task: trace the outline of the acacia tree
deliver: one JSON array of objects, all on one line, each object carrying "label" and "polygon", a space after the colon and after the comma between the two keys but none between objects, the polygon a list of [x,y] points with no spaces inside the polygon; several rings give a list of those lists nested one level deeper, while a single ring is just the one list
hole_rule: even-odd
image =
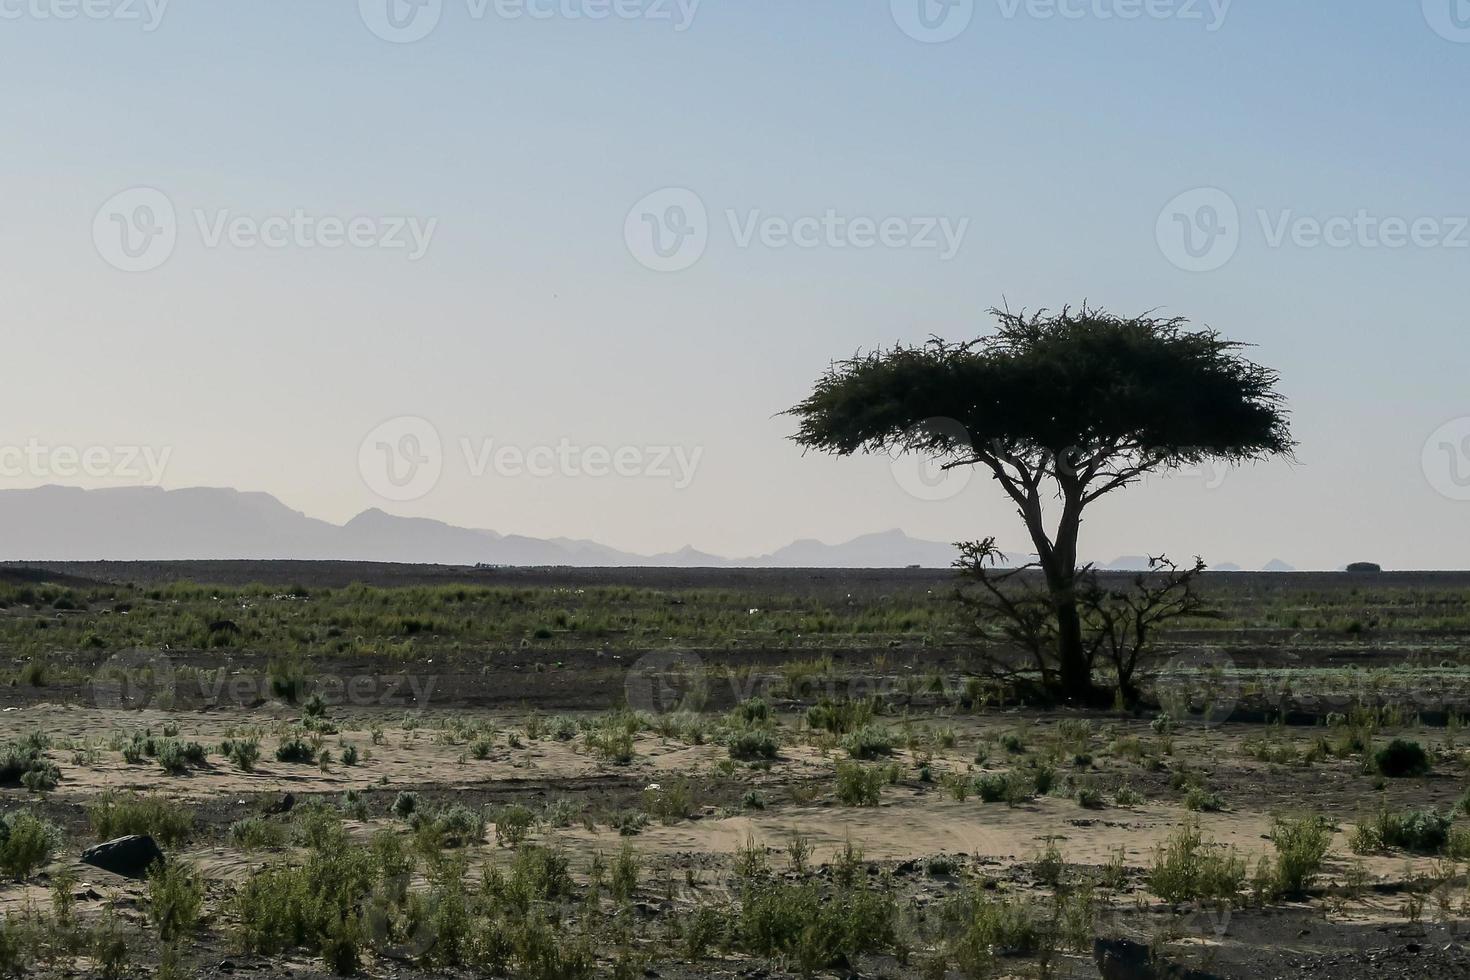
[{"label": "acacia tree", "polygon": [[1214,460],[1234,463],[1290,454],[1293,445],[1276,372],[1242,357],[1242,346],[1210,330],[1192,331],[1183,318],[1123,317],[1083,306],[1058,313],[991,310],[998,324],[993,334],[958,344],[940,340],[866,353],[832,364],[808,397],[788,412],[800,420],[794,439],[804,447],[837,454],[913,452],[928,455],[946,468],[977,466],[987,469],[1016,506],[1030,537],[1049,600],[1045,620],[1030,626],[1055,639],[1055,673],[1044,681],[1064,700],[1093,699],[1092,663],[1084,641],[1077,545],[1086,506],[1149,473]]}]

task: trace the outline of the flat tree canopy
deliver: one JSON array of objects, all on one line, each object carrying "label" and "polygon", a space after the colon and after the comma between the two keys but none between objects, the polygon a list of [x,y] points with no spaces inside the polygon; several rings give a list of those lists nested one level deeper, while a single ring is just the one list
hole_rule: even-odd
[{"label": "flat tree canopy", "polygon": [[[1240,462],[1290,453],[1293,446],[1276,372],[1242,357],[1243,346],[1209,330],[1191,331],[1183,318],[1122,317],[1084,306],[1054,314],[992,310],[998,322],[995,333],[957,344],[935,338],[924,344],[863,353],[833,364],[806,399],[789,411],[800,420],[795,440],[805,447],[835,453],[912,451],[929,455],[946,466],[977,465],[987,468],[1015,503],[1027,527],[1054,600],[1059,624],[1060,682],[1070,698],[1090,693],[1076,615],[1077,535],[1084,506],[1147,473],[1211,459]],[[1048,527],[1043,505],[1052,500],[1061,506],[1053,528]]]}]

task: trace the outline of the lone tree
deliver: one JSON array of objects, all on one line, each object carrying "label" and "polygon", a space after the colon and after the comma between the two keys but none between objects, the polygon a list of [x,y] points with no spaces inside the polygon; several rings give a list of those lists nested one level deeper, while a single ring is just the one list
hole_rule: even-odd
[{"label": "lone tree", "polygon": [[[1049,695],[1071,701],[1095,700],[1092,670],[1099,652],[1117,647],[1116,611],[1085,638],[1084,616],[1104,608],[1091,567],[1078,569],[1078,538],[1086,506],[1147,474],[1213,459],[1234,463],[1290,454],[1293,446],[1276,372],[1243,358],[1240,345],[1209,331],[1191,331],[1182,318],[1122,317],[1084,306],[1054,314],[991,310],[999,325],[993,334],[958,344],[940,340],[866,353],[832,365],[807,398],[788,412],[800,420],[794,440],[806,448],[846,455],[862,452],[914,452],[928,455],[945,468],[986,467],[1015,504],[1030,536],[1045,589],[1042,613],[1034,604],[1000,612],[1011,620],[1012,639],[1029,639],[1040,659],[1040,682]],[[962,546],[961,566],[995,588],[985,569],[1000,557],[992,539]],[[1153,610],[1179,609],[1170,592],[1150,601],[1144,585],[1143,603]],[[1182,572],[1166,560],[1159,566],[1188,584],[1203,566]]]}]

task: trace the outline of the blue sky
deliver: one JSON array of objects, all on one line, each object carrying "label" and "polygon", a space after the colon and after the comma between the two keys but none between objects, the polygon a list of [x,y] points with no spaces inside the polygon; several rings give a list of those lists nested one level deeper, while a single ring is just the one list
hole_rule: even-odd
[{"label": "blue sky", "polygon": [[[69,0],[0,0],[1,144],[0,283],[13,354],[0,445],[168,447],[167,486],[226,485],[269,491],[310,514],[341,520],[368,506],[521,533],[594,537],[626,549],[759,553],[801,536],[835,540],[896,525],[921,538],[1021,537],[1004,500],[980,479],[937,501],[907,492],[886,461],[803,458],[778,412],[798,399],[829,360],[878,343],[980,333],[991,305],[1052,306],[1089,300],[1124,313],[1160,308],[1258,345],[1254,356],[1280,370],[1295,414],[1300,461],[1153,482],[1110,501],[1087,523],[1086,551],[1098,557],[1163,549],[1256,566],[1276,556],[1308,568],[1368,557],[1399,566],[1462,567],[1467,516],[1456,471],[1426,472],[1426,439],[1470,411],[1470,237],[1463,94],[1470,79],[1470,42],[1434,4],[1235,3],[1063,0],[1062,6],[977,0],[967,29],[943,44],[907,36],[889,0],[699,2],[686,26],[673,0],[622,0],[631,17],[586,18],[599,0],[555,0],[548,18],[509,18],[465,0],[445,0],[435,29],[418,42],[390,43],[369,30],[374,4],[171,0],[151,31],[144,1],[93,0],[95,17],[58,20]],[[553,446],[700,450],[695,478],[472,472],[463,446]],[[920,247],[742,246],[731,222],[817,218],[830,211],[845,220],[966,223],[954,257]],[[317,219],[366,217],[380,236],[399,218],[434,227],[421,259],[393,249],[210,244],[210,222],[240,219],[253,226],[297,211]],[[178,240],[159,267],[131,273],[110,265],[93,225],[115,195],[136,187],[160,191],[174,210]],[[646,269],[624,235],[634,204],[667,187],[692,192],[706,211],[707,248],[676,273]],[[443,443],[439,477],[412,499],[387,499],[362,472],[360,446],[375,427],[403,416],[428,420]],[[1169,203],[1200,188],[1217,188],[1238,211],[1238,241],[1217,269],[1180,269],[1157,231]],[[32,470],[0,474],[0,486],[127,483],[117,472],[63,479]],[[1363,215],[1343,248],[1314,243],[1310,223]],[[1391,221],[1426,223],[1421,245],[1369,247]],[[1103,17],[1142,7],[1167,16]]]}]

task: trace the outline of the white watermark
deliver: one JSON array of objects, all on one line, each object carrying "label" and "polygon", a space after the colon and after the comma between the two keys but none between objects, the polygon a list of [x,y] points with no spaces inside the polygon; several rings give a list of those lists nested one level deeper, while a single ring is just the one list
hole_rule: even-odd
[{"label": "white watermark", "polygon": [[30,437],[24,444],[0,444],[0,477],[8,479],[109,479],[154,486],[162,483],[172,452],[172,448],[140,445],[51,445]]},{"label": "white watermark", "polygon": [[[566,478],[606,479],[611,478],[665,481],[678,491],[689,488],[705,455],[703,447],[653,443],[612,445],[584,445],[565,437],[552,444],[517,445],[490,438],[457,437],[457,446],[466,474],[471,478],[535,479]],[[377,425],[360,443],[357,466],[367,488],[383,499],[398,502],[422,499],[436,488],[447,464],[444,442],[436,425],[420,416],[402,416]]]},{"label": "white watermark", "polygon": [[384,422],[368,433],[360,443],[358,455],[358,470],[367,487],[378,496],[389,501],[402,502],[420,499],[428,494],[437,486],[443,471],[443,443],[437,428],[428,420],[414,416],[400,416]]},{"label": "white watermark", "polygon": [[935,417],[927,420],[917,426],[888,453],[890,472],[897,485],[913,498],[927,502],[941,502],[955,498],[966,489],[974,476],[975,466],[969,464],[949,465],[947,461],[916,451],[905,451],[902,447],[908,444],[945,440],[958,454],[961,447],[971,447],[970,434],[964,425],[952,418]]},{"label": "white watermark", "polygon": [[266,250],[352,250],[402,253],[408,262],[417,262],[427,254],[438,227],[438,218],[407,215],[363,215],[345,216],[314,213],[302,207],[264,215],[238,213],[230,208],[192,208],[189,221],[182,222],[170,197],[155,188],[141,187],[126,190],[110,198],[95,213],[92,231],[94,244],[100,256],[113,267],[126,272],[147,272],[161,267],[175,253],[182,231],[191,230],[205,249]]},{"label": "white watermark", "polygon": [[[818,214],[790,215],[769,214],[758,208],[741,210],[732,208],[723,211],[724,224],[732,244],[741,250],[757,247],[772,250],[909,250],[934,252],[940,261],[950,261],[960,252],[970,226],[970,219],[931,215],[879,217],[845,214],[831,207]],[[704,202],[697,193],[685,188],[666,188],[642,198],[629,210],[624,223],[624,240],[629,251],[638,262],[653,271],[674,272],[689,269],[703,257],[715,227]]]},{"label": "white watermark", "polygon": [[[469,20],[478,22],[493,18],[504,21],[636,21],[667,25],[677,34],[691,29],[702,0],[463,0],[463,13]],[[437,30],[451,5],[442,0],[359,0],[359,11],[362,21],[373,35],[385,41],[401,44],[413,43],[427,38]]]},{"label": "white watermark", "polygon": [[890,0],[891,13],[895,22],[905,34],[918,41],[925,43],[943,43],[954,39],[962,34],[969,28],[975,14],[975,0]]},{"label": "white watermark", "polygon": [[[1220,31],[1227,18],[1234,0],[995,0],[998,15],[1005,21],[1024,19],[1040,21],[1172,21],[1201,25],[1206,32]],[[976,0],[890,0],[891,15],[903,33],[922,43],[937,44],[954,40],[970,28],[976,13]]]},{"label": "white watermark", "polygon": [[[1257,209],[1254,216],[1259,226],[1261,243],[1269,249],[1397,250],[1470,250],[1470,215],[1439,214],[1397,215],[1380,213],[1364,208],[1342,213],[1303,214],[1289,208],[1276,211]],[[1162,253],[1174,266],[1189,272],[1211,272],[1222,268],[1234,258],[1244,242],[1245,223],[1235,198],[1219,188],[1209,187],[1190,190],[1172,199],[1158,215],[1155,238]]]},{"label": "white watermark", "polygon": [[1426,22],[1440,36],[1452,42],[1470,44],[1470,0],[1422,0],[1422,9]]},{"label": "white watermark", "polygon": [[1223,268],[1234,256],[1240,245],[1241,227],[1238,207],[1229,194],[1217,188],[1200,188],[1179,194],[1164,207],[1156,221],[1156,239],[1161,252],[1178,268],[1192,272],[1208,272]]},{"label": "white watermark", "polygon": [[1431,487],[1443,497],[1456,501],[1470,501],[1470,417],[1461,417],[1449,421],[1435,430],[1426,440],[1422,448],[1421,457],[1422,470]]},{"label": "white watermark", "polygon": [[151,33],[159,28],[166,13],[170,0],[0,0],[0,20],[17,21],[25,20],[42,21],[110,21],[141,26],[142,31]]},{"label": "white watermark", "polygon": [[477,442],[463,436],[458,442],[471,477],[480,478],[490,472],[499,477],[545,479],[553,477],[588,478],[600,479],[610,477],[668,480],[676,490],[688,489],[703,457],[703,447],[660,445],[581,446],[564,437],[554,445],[521,446],[500,443],[488,438]]},{"label": "white watermark", "polygon": [[1222,29],[1234,0],[995,0],[1005,20],[1014,20],[1020,17],[1037,20],[1104,21],[1170,20],[1201,25],[1209,33]]}]

